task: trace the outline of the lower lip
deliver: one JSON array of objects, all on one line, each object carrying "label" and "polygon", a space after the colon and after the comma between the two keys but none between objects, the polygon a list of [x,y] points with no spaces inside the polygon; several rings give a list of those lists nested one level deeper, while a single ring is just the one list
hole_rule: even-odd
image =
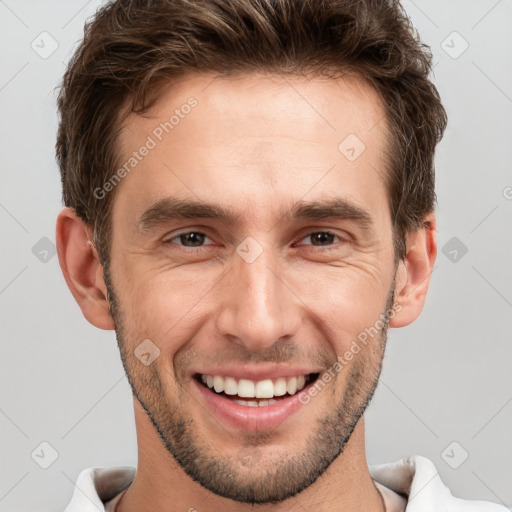
[{"label": "lower lip", "polygon": [[294,414],[304,405],[300,400],[300,395],[307,394],[309,387],[315,383],[310,381],[300,392],[287,398],[281,399],[272,405],[254,407],[237,404],[234,400],[229,399],[212,391],[208,388],[200,383],[194,378],[192,380],[203,398],[212,414],[224,423],[238,429],[242,429],[248,431],[259,431],[273,429],[277,427],[285,420]]}]

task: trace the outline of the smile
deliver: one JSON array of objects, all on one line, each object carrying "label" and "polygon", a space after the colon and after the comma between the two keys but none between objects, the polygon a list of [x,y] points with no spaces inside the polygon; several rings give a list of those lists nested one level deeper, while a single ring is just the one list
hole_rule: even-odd
[{"label": "smile", "polygon": [[304,404],[300,400],[300,394],[307,392],[308,388],[318,379],[320,373],[311,373],[287,377],[279,377],[272,379],[255,380],[228,376],[201,374],[197,373],[192,380],[201,398],[210,414],[228,426],[249,431],[256,431],[273,429],[302,408]]},{"label": "smile", "polygon": [[[241,405],[247,406],[258,407],[271,405],[277,402],[275,398],[294,395],[303,389],[307,383],[316,378],[319,374],[311,374],[288,377],[289,378],[266,379],[258,381],[254,381],[249,379],[237,379],[233,377],[225,377],[217,375],[205,375],[200,375],[201,382],[216,393],[232,397],[235,402]],[[236,398],[255,398],[259,400],[240,400]]]}]

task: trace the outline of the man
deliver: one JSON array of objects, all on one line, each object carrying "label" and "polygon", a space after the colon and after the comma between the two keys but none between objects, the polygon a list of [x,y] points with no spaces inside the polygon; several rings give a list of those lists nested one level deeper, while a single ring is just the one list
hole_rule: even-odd
[{"label": "man", "polygon": [[92,468],[81,472],[68,511],[310,511],[497,511],[505,508],[486,502],[471,502],[451,496],[431,462],[419,455],[369,469],[365,458],[364,415],[379,379],[388,328],[408,325],[421,314],[436,254],[433,154],[446,126],[446,115],[429,75],[431,57],[421,46],[397,1],[245,0],[141,0],[106,4],[87,26],[84,40],[69,65],[59,97],[60,124],[57,147],[66,207],[56,222],[59,259],[66,282],[88,321],[101,329],[115,329],[122,361],[133,392],[138,444],[138,468]]}]

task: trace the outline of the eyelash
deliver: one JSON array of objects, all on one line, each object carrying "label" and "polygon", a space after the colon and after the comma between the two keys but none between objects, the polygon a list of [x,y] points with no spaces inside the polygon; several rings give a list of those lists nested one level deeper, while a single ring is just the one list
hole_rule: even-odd
[{"label": "eyelash", "polygon": [[[166,245],[170,245],[174,243],[173,240],[177,239],[184,235],[195,234],[205,235],[206,238],[210,238],[206,234],[200,231],[185,231],[175,235],[171,238],[162,242]],[[332,235],[337,238],[338,238],[339,242],[337,243],[349,243],[349,240],[341,237],[330,231],[323,231],[314,231],[310,232],[301,238],[300,241],[311,236],[314,234],[325,234]],[[185,245],[176,244],[183,250],[187,252],[192,252],[197,253],[202,251],[200,250],[205,250],[207,246],[198,246],[195,248],[189,247],[183,246]],[[318,247],[321,252],[326,251],[332,250],[336,246],[336,242],[334,242],[329,246],[315,246],[312,244],[305,244],[314,247]]]}]

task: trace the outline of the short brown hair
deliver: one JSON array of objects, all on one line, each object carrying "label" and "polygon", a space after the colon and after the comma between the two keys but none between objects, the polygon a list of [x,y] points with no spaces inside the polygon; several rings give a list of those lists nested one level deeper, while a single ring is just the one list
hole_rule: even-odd
[{"label": "short brown hair", "polygon": [[436,88],[429,79],[432,56],[427,46],[422,43],[398,0],[118,0],[105,4],[85,26],[83,40],[68,65],[58,97],[60,120],[56,150],[62,178],[64,203],[75,210],[78,216],[91,227],[102,265],[108,267],[111,235],[111,211],[115,188],[100,200],[93,193],[113,175],[119,162],[116,146],[123,114],[142,113],[153,104],[162,85],[191,71],[224,74],[258,72],[299,75],[325,76],[350,72],[366,79],[381,96],[387,117],[389,168],[386,178],[391,214],[393,221],[396,259],[405,257],[405,233],[424,226],[425,216],[434,210],[436,198],[434,184],[434,151],[446,127],[447,118]]}]

